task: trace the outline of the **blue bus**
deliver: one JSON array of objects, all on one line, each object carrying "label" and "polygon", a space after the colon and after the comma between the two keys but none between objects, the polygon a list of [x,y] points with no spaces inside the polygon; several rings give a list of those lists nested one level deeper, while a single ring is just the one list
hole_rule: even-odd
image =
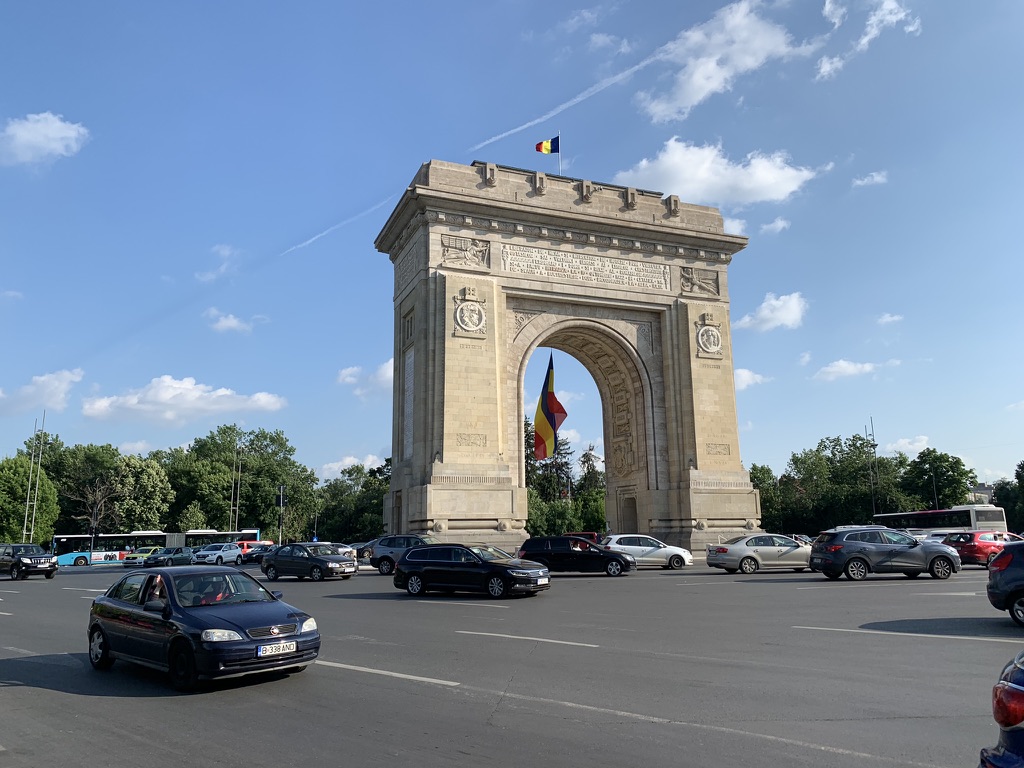
[{"label": "blue bus", "polygon": [[182,534],[169,534],[156,530],[149,531],[134,531],[122,534],[54,534],[50,552],[57,557],[58,566],[83,566],[95,564],[112,564],[124,559],[126,554],[144,546],[168,546],[168,537],[180,537]]}]

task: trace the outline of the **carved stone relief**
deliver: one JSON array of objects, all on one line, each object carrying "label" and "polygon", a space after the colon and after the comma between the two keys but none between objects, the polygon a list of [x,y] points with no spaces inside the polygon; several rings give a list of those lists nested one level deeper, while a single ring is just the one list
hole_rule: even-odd
[{"label": "carved stone relief", "polygon": [[716,271],[712,270],[689,267],[680,267],[680,287],[682,292],[702,294],[716,297],[720,295],[719,275]]},{"label": "carved stone relief", "polygon": [[486,300],[478,296],[476,289],[472,287],[467,287],[460,290],[460,295],[453,297],[455,306],[454,313],[455,329],[454,336],[464,336],[481,337],[486,336],[487,326],[487,318],[485,304]]},{"label": "carved stone relief", "polygon": [[700,320],[695,323],[696,356],[719,359],[723,358],[723,342],[721,332],[721,322],[716,322],[713,312],[701,313]]},{"label": "carved stone relief", "polygon": [[490,267],[490,245],[489,241],[471,238],[442,235],[442,262],[443,266],[461,265],[477,267]]}]

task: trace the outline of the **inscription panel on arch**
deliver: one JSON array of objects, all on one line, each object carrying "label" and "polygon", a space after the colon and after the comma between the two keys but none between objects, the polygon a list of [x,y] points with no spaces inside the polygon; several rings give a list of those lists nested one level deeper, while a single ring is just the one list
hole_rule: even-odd
[{"label": "inscription panel on arch", "polygon": [[584,255],[562,251],[509,244],[502,244],[501,254],[503,270],[508,274],[592,283],[618,287],[670,291],[670,273],[667,265],[624,259],[618,259],[595,255]]}]

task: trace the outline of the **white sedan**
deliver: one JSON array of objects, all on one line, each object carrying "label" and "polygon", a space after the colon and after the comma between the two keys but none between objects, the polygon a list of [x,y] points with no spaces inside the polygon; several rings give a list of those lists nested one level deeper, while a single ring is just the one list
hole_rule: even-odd
[{"label": "white sedan", "polygon": [[605,537],[601,542],[601,546],[607,550],[616,551],[630,554],[634,557],[638,566],[657,566],[668,569],[677,569],[694,564],[691,552],[684,548],[668,545],[647,535],[637,534],[616,534]]}]

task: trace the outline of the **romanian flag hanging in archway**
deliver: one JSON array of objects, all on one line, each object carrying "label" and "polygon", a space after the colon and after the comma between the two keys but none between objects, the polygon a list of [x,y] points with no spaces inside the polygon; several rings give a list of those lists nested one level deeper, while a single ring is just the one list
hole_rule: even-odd
[{"label": "romanian flag hanging in archway", "polygon": [[534,454],[536,459],[540,460],[548,458],[554,455],[557,444],[557,430],[565,419],[567,414],[555,394],[553,364],[553,354],[549,358],[549,362],[542,391],[539,398],[534,422],[535,440]]}]

